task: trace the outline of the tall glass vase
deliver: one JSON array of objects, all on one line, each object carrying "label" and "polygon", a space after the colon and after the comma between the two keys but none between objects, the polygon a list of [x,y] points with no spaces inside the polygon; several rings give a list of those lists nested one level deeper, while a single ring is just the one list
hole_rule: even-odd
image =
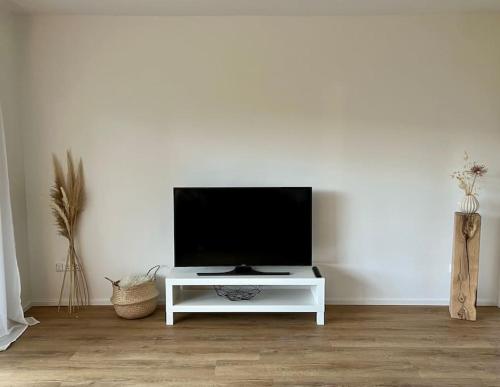
[{"label": "tall glass vase", "polygon": [[59,303],[59,307],[60,309],[65,286],[67,284],[68,298],[68,313],[71,314],[75,310],[73,309],[89,305],[88,287],[81,260],[76,251],[74,240],[70,237],[63,280],[60,292]]}]

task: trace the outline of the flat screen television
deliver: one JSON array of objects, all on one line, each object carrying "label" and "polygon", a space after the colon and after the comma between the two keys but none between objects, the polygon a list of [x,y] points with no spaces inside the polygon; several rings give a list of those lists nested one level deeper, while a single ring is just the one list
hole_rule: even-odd
[{"label": "flat screen television", "polygon": [[312,187],[274,187],[252,188],[233,187],[235,188],[174,188],[174,246],[176,267],[236,266],[231,272],[219,273],[208,273],[212,275],[235,274],[288,274],[275,272],[265,273],[254,271],[251,266],[306,266],[312,264]]}]

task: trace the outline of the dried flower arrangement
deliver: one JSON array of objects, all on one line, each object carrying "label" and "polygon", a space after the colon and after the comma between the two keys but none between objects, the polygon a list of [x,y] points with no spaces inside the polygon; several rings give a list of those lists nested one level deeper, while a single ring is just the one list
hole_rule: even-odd
[{"label": "dried flower arrangement", "polygon": [[466,195],[472,195],[476,196],[478,195],[476,182],[478,178],[482,177],[486,174],[488,170],[486,166],[475,161],[469,161],[469,156],[467,152],[464,152],[464,161],[465,163],[462,169],[459,170],[452,173],[451,177],[457,180],[458,187],[464,191]]},{"label": "dried flower arrangement", "polygon": [[76,169],[70,151],[67,151],[67,172],[65,176],[60,163],[55,155],[53,155],[54,179],[54,185],[50,190],[51,206],[53,215],[56,221],[58,233],[68,240],[68,250],[63,280],[61,287],[59,301],[59,309],[61,306],[61,302],[65,287],[67,274],[69,275],[68,286],[68,311],[71,315],[75,308],[86,306],[89,302],[88,289],[87,283],[83,268],[81,259],[76,251],[75,244],[75,235],[77,228],[79,217],[84,207],[85,200],[84,187],[83,167],[81,158]]}]

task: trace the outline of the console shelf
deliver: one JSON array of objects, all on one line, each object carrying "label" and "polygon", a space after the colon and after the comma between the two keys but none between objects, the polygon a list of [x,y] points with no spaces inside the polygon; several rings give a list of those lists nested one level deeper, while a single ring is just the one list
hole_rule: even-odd
[{"label": "console shelf", "polygon": [[[174,325],[174,313],[215,312],[303,312],[316,313],[317,325],[324,325],[324,293],[325,279],[315,277],[310,267],[261,267],[261,271],[289,271],[292,275],[286,276],[197,276],[197,272],[212,272],[215,268],[173,268],[166,279],[166,325]],[[262,292],[252,299],[244,301],[231,301],[216,294],[212,285],[256,285],[263,286]]]}]

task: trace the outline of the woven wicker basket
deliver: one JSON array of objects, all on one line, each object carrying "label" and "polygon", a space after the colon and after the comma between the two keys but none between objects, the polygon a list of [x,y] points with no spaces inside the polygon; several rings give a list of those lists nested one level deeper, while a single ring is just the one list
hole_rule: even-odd
[{"label": "woven wicker basket", "polygon": [[151,280],[136,286],[125,289],[119,286],[119,281],[113,281],[105,276],[105,278],[111,282],[113,286],[113,293],[111,299],[111,301],[118,316],[127,319],[136,319],[148,316],[154,312],[157,306],[158,297],[159,293],[155,284],[156,274],[160,266],[158,265],[148,270],[147,275],[153,270],[156,269]]}]

